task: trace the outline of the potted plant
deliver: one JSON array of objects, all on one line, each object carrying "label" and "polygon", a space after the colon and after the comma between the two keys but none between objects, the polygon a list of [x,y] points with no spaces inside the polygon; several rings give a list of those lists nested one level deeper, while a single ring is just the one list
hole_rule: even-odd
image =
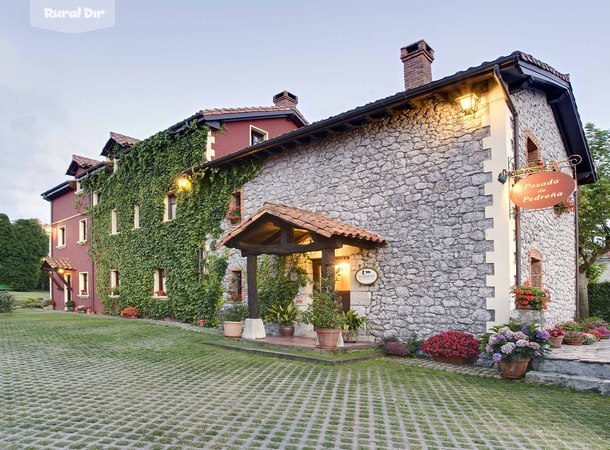
[{"label": "potted plant", "polygon": [[583,344],[585,340],[585,338],[584,334],[579,331],[574,331],[568,330],[570,331],[566,331],[563,342],[568,345],[572,345],[579,346]]},{"label": "potted plant", "polygon": [[368,323],[367,319],[363,316],[358,315],[355,310],[349,309],[345,314],[345,322],[343,326],[343,338],[344,342],[356,342],[359,330],[365,328]]},{"label": "potted plant", "polygon": [[563,329],[561,325],[556,325],[555,327],[546,329],[549,334],[550,348],[560,348],[565,335],[565,331]]},{"label": "potted plant", "polygon": [[67,300],[65,303],[65,307],[66,311],[73,311],[75,306],[75,302],[72,300]]},{"label": "potted plant", "polygon": [[600,333],[601,339],[610,339],[610,329],[609,329],[604,326],[600,326],[593,328]]},{"label": "potted plant", "polygon": [[240,207],[236,207],[232,207],[227,211],[226,216],[227,220],[228,219],[231,224],[235,224],[241,221],[241,211]]},{"label": "potted plant", "polygon": [[292,302],[284,305],[280,304],[275,304],[268,308],[266,318],[270,321],[275,322],[279,324],[280,337],[293,337],[295,329],[294,327],[299,311]]},{"label": "potted plant", "polygon": [[493,361],[499,364],[500,371],[503,378],[514,379],[518,379],[524,376],[531,358],[540,356],[549,351],[548,344],[549,333],[544,330],[537,330],[535,324],[522,324],[514,322],[508,324],[496,326],[491,329],[493,333],[489,333],[484,336],[482,345],[487,355],[489,355]]},{"label": "potted plant", "polygon": [[318,337],[319,344],[319,348],[324,349],[332,349],[336,348],[337,342],[345,317],[342,311],[342,306],[339,298],[335,290],[325,287],[334,285],[334,280],[325,281],[312,292],[312,301],[307,310],[302,313],[304,323],[313,325]]},{"label": "potted plant", "polygon": [[465,332],[452,330],[432,336],[425,341],[422,347],[423,351],[433,356],[437,361],[456,364],[463,364],[475,357],[479,354],[479,342],[475,339],[473,335]]},{"label": "potted plant", "polygon": [[583,331],[586,335],[587,334],[594,336],[596,340],[597,341],[601,340],[602,336],[602,334],[598,331],[596,329],[592,328],[593,329],[586,329]]},{"label": "potted plant", "polygon": [[42,307],[49,310],[53,310],[55,306],[55,302],[53,300],[49,299],[45,299],[42,303]]},{"label": "potted plant", "polygon": [[140,316],[140,312],[137,308],[130,306],[129,306],[120,311],[120,316],[122,317],[130,319],[136,319]]},{"label": "potted plant", "polygon": [[391,340],[385,342],[383,346],[383,350],[386,356],[395,357],[406,357],[409,353],[407,347],[404,343],[397,340]]},{"label": "potted plant", "polygon": [[586,333],[582,333],[584,337],[583,345],[590,345],[595,344],[598,340],[595,335],[585,332]]},{"label": "potted plant", "polygon": [[531,282],[527,281],[520,285],[512,286],[512,294],[515,299],[515,305],[517,309],[528,310],[535,310],[539,311],[547,309],[547,305],[550,301],[550,294],[548,289],[541,289],[531,285]]},{"label": "potted plant", "polygon": [[154,292],[154,296],[160,297],[164,297],[167,296],[167,292],[164,290],[158,290]]},{"label": "potted plant", "polygon": [[226,304],[221,307],[217,313],[217,318],[223,323],[224,333],[224,337],[237,338],[241,337],[241,333],[244,320],[247,318],[249,310],[247,305],[241,304],[232,305],[230,304]]}]

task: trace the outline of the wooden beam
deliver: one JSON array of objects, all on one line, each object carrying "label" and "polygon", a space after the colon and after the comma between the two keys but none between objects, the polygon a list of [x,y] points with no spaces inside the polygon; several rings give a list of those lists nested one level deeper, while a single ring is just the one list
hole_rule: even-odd
[{"label": "wooden beam", "polygon": [[341,248],[343,244],[339,241],[330,240],[323,242],[315,242],[303,245],[295,244],[279,244],[263,245],[240,242],[235,243],[235,248],[242,250],[242,255],[245,250],[247,255],[272,254],[283,255],[316,251],[332,248],[332,249]]},{"label": "wooden beam", "polygon": [[249,318],[254,319],[259,318],[258,297],[257,286],[257,279],[256,275],[257,271],[257,256],[253,254],[248,254],[247,259],[247,282],[248,296]]},{"label": "wooden beam", "polygon": [[44,269],[47,273],[50,279],[53,283],[59,290],[63,290],[64,289],[62,285],[61,286],[53,276],[53,272],[54,273],[56,272],[52,269]]},{"label": "wooden beam", "polygon": [[324,289],[334,290],[335,268],[335,249],[331,248],[322,248],[321,271],[321,282]]}]

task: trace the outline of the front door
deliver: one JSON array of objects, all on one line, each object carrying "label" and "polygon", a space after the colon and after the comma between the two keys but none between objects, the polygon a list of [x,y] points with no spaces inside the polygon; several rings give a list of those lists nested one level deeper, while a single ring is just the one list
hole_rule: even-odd
[{"label": "front door", "polygon": [[[341,300],[343,312],[347,312],[350,308],[350,273],[349,266],[346,271],[342,266],[347,263],[341,263],[336,266],[335,271],[336,276],[335,280],[335,289]],[[314,285],[319,285],[321,278],[321,259],[312,260],[313,276]]]},{"label": "front door", "polygon": [[72,275],[69,273],[65,273],[64,277],[66,284],[64,287],[64,306],[67,301],[72,300],[72,292],[71,285]]}]

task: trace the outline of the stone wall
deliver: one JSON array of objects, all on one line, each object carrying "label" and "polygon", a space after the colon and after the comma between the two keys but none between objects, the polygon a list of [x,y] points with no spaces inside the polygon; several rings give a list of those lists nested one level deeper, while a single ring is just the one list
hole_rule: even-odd
[{"label": "stone wall", "polygon": [[[573,319],[576,309],[575,216],[573,212],[556,218],[552,210],[529,211],[523,210],[521,217],[521,253],[522,281],[528,280],[530,276],[529,257],[530,252],[537,251],[542,255],[543,267],[543,284],[551,291],[552,299],[546,318],[548,325]],[[520,153],[520,167],[526,166],[527,150],[527,137],[531,138],[538,147],[541,159],[545,162],[564,160],[568,157],[552,112],[544,94],[528,91],[520,91],[512,96],[519,115]]]},{"label": "stone wall", "polygon": [[[490,155],[481,142],[490,130],[482,124],[481,115],[465,116],[453,102],[429,101],[420,108],[398,114],[378,123],[370,124],[271,157],[265,161],[259,174],[243,188],[242,206],[245,218],[267,202],[274,202],[314,211],[374,232],[387,239],[388,245],[355,258],[351,266],[361,263],[379,270],[379,281],[369,289],[370,295],[359,295],[359,301],[375,328],[376,337],[407,336],[414,332],[423,337],[452,328],[478,333],[484,332],[487,319],[486,299],[490,294],[485,281],[493,266],[485,262],[485,252],[492,249],[493,244],[485,239],[485,230],[492,226],[492,219],[485,219],[485,207],[491,203],[491,198],[485,195],[484,186],[490,175],[483,172],[483,163]],[[246,265],[235,252],[230,261],[231,266]]]}]

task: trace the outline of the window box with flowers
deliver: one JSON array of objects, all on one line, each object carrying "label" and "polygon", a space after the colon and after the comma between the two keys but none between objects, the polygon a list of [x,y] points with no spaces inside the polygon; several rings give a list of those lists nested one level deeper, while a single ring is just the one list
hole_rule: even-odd
[{"label": "window box with flowers", "polygon": [[541,289],[535,286],[532,286],[531,282],[527,281],[521,285],[517,285],[512,288],[512,294],[515,299],[515,305],[517,309],[526,310],[534,310],[538,311],[547,310],[547,305],[550,301],[550,293],[548,289]]},{"label": "window box with flowers", "polygon": [[167,292],[164,290],[157,290],[153,292],[153,296],[157,298],[166,298],[167,296]]},{"label": "window box with flowers", "polygon": [[120,311],[120,316],[125,318],[134,319],[138,318],[140,316],[140,312],[137,308],[129,306]]},{"label": "window box with flowers", "polygon": [[232,224],[236,224],[240,222],[241,220],[241,208],[236,206],[234,206],[229,209],[226,213],[226,217],[228,221]]},{"label": "window box with flowers", "polygon": [[84,289],[82,289],[81,291],[80,289],[80,293],[79,296],[82,297],[87,297],[88,295],[88,291]]}]

